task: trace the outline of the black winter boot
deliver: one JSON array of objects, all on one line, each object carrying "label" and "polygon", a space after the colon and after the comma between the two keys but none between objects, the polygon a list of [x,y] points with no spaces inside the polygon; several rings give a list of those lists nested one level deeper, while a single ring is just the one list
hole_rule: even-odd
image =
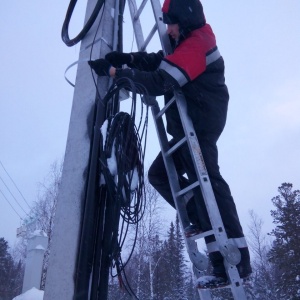
[{"label": "black winter boot", "polygon": [[[248,247],[244,247],[246,248],[239,248],[241,255],[241,259],[240,263],[236,266],[239,273],[241,279],[246,279],[251,275],[252,271],[251,265],[250,262],[250,257]],[[209,257],[213,267],[213,275],[217,277],[227,277],[226,271],[224,265],[224,259],[220,252],[216,251],[217,252],[213,252],[209,253]]]}]

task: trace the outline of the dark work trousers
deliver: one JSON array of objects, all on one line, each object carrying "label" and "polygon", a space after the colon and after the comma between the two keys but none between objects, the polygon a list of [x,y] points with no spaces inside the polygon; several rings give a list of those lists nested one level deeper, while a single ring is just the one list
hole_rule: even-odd
[{"label": "dark work trousers", "polygon": [[[216,144],[217,138],[207,135],[199,141],[202,153],[216,199],[228,238],[238,238],[244,236],[237,213],[236,207],[228,185],[219,172],[218,159],[218,152]],[[159,153],[149,169],[148,173],[149,181],[152,185],[168,203],[175,207],[168,178],[161,153]],[[186,143],[173,154],[174,163],[177,171],[180,185],[183,188],[196,181],[197,178],[192,160]],[[193,190],[194,196],[187,205],[187,210],[191,223],[195,223],[199,224],[202,230],[206,231],[211,229],[209,218],[206,209],[203,197],[199,187]],[[195,201],[199,202],[197,206],[201,208],[200,214],[196,214],[196,208]],[[205,238],[207,243],[215,240],[213,236]],[[171,147],[177,141],[175,141],[174,139],[169,142]],[[188,180],[182,175],[187,174]]]},{"label": "dark work trousers", "polygon": [[[187,99],[188,109],[188,113],[193,123],[210,180],[227,236],[239,249],[241,253],[241,261],[237,267],[242,278],[251,272],[249,251],[238,216],[235,204],[228,185],[219,172],[217,141],[222,132],[226,122],[227,106],[227,102],[221,101],[218,97],[207,99],[201,96]],[[149,182],[171,206],[175,207],[167,174],[161,153],[159,153],[148,171]],[[173,158],[179,181],[181,188],[184,188],[198,180],[190,153],[186,143],[173,154]],[[211,226],[200,187],[193,189],[194,196],[188,203],[186,207],[188,215],[192,224],[198,224],[203,231],[211,230]],[[213,268],[213,274],[219,276],[226,276],[223,262],[223,258],[215,241],[215,237],[212,235],[205,238],[209,255]],[[180,140],[184,135],[177,109],[171,107],[166,115],[167,116],[168,132],[173,136],[173,140],[169,141],[170,147]],[[186,173],[188,180],[184,175]]]}]

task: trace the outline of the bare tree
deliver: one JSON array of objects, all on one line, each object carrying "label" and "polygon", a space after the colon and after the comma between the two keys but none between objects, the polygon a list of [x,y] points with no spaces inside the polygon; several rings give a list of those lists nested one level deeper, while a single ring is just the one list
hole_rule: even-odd
[{"label": "bare tree", "polygon": [[274,300],[278,299],[274,296],[275,284],[273,269],[273,265],[268,259],[268,254],[271,248],[271,241],[269,237],[263,233],[263,220],[252,210],[248,213],[250,214],[251,222],[249,226],[248,242],[250,250],[253,254],[252,267],[253,265],[253,275],[252,288],[253,292],[258,299],[265,300]]},{"label": "bare tree", "polygon": [[25,261],[26,253],[27,241],[31,234],[33,230],[40,230],[44,231],[47,235],[48,239],[48,247],[46,250],[44,259],[42,279],[41,282],[41,289],[43,289],[45,281],[47,269],[49,254],[49,250],[51,242],[53,227],[54,226],[53,221],[55,214],[56,207],[58,194],[59,189],[61,180],[62,168],[63,162],[59,163],[56,161],[50,166],[50,170],[43,182],[39,184],[39,187],[37,199],[32,206],[28,217],[25,221],[23,225],[28,230],[19,239],[18,243],[14,246],[13,253],[14,259]]},{"label": "bare tree", "polygon": [[140,298],[141,269],[142,265],[142,261],[148,265],[147,270],[148,276],[147,280],[149,283],[150,295],[149,300],[155,299],[154,284],[154,275],[162,256],[157,254],[161,249],[161,242],[158,237],[162,235],[161,234],[163,221],[162,220],[162,211],[163,209],[160,203],[159,196],[157,192],[150,184],[147,179],[145,182],[145,187],[146,203],[145,212],[143,218],[140,223],[139,228],[137,244],[137,252],[139,259],[138,269],[137,292],[137,297]]},{"label": "bare tree", "polygon": [[[162,246],[163,242],[161,238],[165,222],[163,219],[163,202],[155,189],[149,183],[145,175],[145,210],[142,219],[138,222],[137,235],[131,230],[130,232],[131,238],[128,238],[125,249],[125,253],[130,251],[133,244],[135,243],[134,251],[130,260],[126,266],[125,269],[126,278],[128,279],[130,287],[134,292],[138,299],[158,299],[155,294],[156,292],[156,279],[155,275],[159,268],[160,263],[163,258],[162,251]],[[114,297],[117,293],[116,291],[111,289],[110,292],[109,299],[116,299]],[[116,285],[111,285],[111,288],[117,288]]]}]

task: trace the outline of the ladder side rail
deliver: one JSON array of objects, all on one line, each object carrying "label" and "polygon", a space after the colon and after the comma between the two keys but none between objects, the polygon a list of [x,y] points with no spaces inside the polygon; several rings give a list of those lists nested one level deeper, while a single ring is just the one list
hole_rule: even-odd
[{"label": "ladder side rail", "polygon": [[[166,168],[173,197],[178,215],[179,219],[182,229],[190,224],[189,221],[185,205],[185,201],[183,200],[183,196],[178,196],[177,194],[180,190],[177,172],[171,155],[165,155],[169,148],[168,140],[164,124],[161,118],[157,119],[155,116],[159,113],[160,110],[158,104],[151,106],[154,121],[156,128],[157,133],[159,137],[159,142],[161,147],[162,155]],[[202,254],[198,251],[197,243],[191,239],[187,238],[183,234],[189,257],[193,260],[197,260],[197,267],[202,270],[207,268],[207,257]],[[198,290],[199,295],[201,300],[212,300],[211,294],[209,290]]]},{"label": "ladder side rail", "polygon": [[[156,119],[155,117],[160,110],[158,104],[151,106],[151,108],[157,133],[159,137],[159,141],[165,165],[169,180],[172,193],[181,226],[184,227],[188,226],[190,224],[185,205],[185,201],[183,201],[183,195],[179,195],[179,191],[181,190],[178,179],[177,173],[173,159],[173,157],[169,155],[165,155],[169,148],[168,140],[164,124],[162,119]],[[199,253],[196,242],[191,239],[186,238],[184,234],[184,239],[188,249],[189,254],[194,254]],[[199,269],[205,269],[207,266],[207,256],[202,255]]]},{"label": "ladder side rail", "polygon": [[186,100],[181,90],[175,90],[176,100],[177,105],[179,113],[185,134],[187,138],[187,142],[194,165],[194,167],[203,196],[206,206],[209,217],[213,228],[216,233],[216,238],[220,245],[226,245],[228,239],[215,197],[209,177],[202,154],[200,146],[192,123],[187,113],[187,107]]},{"label": "ladder side rail", "polygon": [[[177,172],[173,161],[173,157],[170,155],[166,155],[169,149],[169,145],[167,136],[164,124],[162,119],[156,119],[155,125],[157,132],[159,136],[159,141],[163,158],[165,163],[168,167],[166,169],[170,183],[172,193],[179,216],[182,222],[181,222],[183,226],[189,226],[189,221],[187,213],[185,209],[185,201],[175,201],[182,195],[178,196],[177,194],[180,190],[180,187]],[[151,107],[152,113],[154,116],[159,110],[158,104]]]},{"label": "ladder side rail", "polygon": [[235,265],[229,264],[224,258],[224,264],[230,279],[231,283],[230,288],[234,299],[239,300],[247,300],[248,298],[245,291],[243,284],[237,269]]},{"label": "ladder side rail", "polygon": [[186,100],[182,92],[178,90],[175,91],[176,96],[176,100],[179,113],[185,134],[187,138],[187,141],[195,169],[198,180],[208,212],[211,221],[211,225],[218,234],[219,241],[223,244],[228,239],[224,227],[218,207],[216,201],[211,184],[207,170],[205,164],[200,147],[193,125],[190,119],[187,114]]},{"label": "ladder side rail", "polygon": [[166,31],[166,26],[163,22],[161,7],[159,0],[151,0],[151,3],[155,19],[155,21],[157,25],[158,33],[161,43],[161,45],[165,54],[170,54],[172,53],[172,49],[169,37]]},{"label": "ladder side rail", "polygon": [[235,265],[239,262],[241,257],[238,248],[230,243],[227,236],[219,210],[204,161],[196,134],[192,123],[187,113],[187,107],[185,98],[180,89],[173,92],[175,92],[177,106],[179,113],[187,139],[188,144],[201,190],[206,206],[209,217],[219,249],[224,257],[225,268],[231,281],[231,291],[235,298],[239,300],[247,299],[239,274]]}]

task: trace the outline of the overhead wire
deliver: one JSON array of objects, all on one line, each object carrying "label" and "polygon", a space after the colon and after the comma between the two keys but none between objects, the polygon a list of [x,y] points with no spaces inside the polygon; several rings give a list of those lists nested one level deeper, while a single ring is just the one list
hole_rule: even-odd
[{"label": "overhead wire", "polygon": [[1,189],[0,192],[4,198],[8,203],[16,214],[20,217],[21,220],[23,220],[21,216],[15,209],[8,199],[7,198],[2,191]]},{"label": "overhead wire", "polygon": [[9,174],[8,172],[1,161],[0,162],[0,163],[2,167],[6,173],[7,175],[10,179],[15,187],[18,191],[24,201],[31,210],[31,208],[29,204],[26,200],[24,196],[18,187],[15,182]]},{"label": "overhead wire", "polygon": [[23,211],[26,215],[28,215],[24,208],[23,208],[19,202],[13,194],[12,192],[5,182],[0,175],[0,179],[10,194],[18,205]]}]

